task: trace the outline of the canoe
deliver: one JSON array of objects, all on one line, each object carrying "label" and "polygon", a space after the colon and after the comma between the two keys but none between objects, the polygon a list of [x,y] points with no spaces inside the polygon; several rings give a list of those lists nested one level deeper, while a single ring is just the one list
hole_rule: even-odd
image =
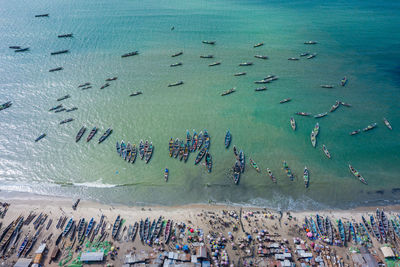
[{"label": "canoe", "polygon": [[282,100],[281,99],[280,104],[289,102],[290,100],[291,102],[291,98],[287,98]]},{"label": "canoe", "polygon": [[50,15],[47,13],[45,14],[34,15],[36,16],[34,17],[47,17]]},{"label": "canoe", "polygon": [[251,62],[242,62],[244,63],[239,63],[239,66],[250,66],[254,64]]},{"label": "canoe", "polygon": [[111,85],[109,84],[111,83],[106,83],[99,88],[102,89],[103,89]]},{"label": "canoe", "polygon": [[186,162],[188,158],[189,152],[189,150],[187,144],[185,144],[184,153],[183,158],[184,162]]},{"label": "canoe", "polygon": [[144,147],[143,140],[141,140],[139,146],[139,153],[141,160],[143,160],[145,152],[144,154]]},{"label": "canoe", "polygon": [[212,158],[210,154],[208,153],[210,152],[206,152],[205,160],[206,162],[207,171],[210,173],[212,169]]},{"label": "canoe", "polygon": [[132,52],[126,53],[120,56],[123,58],[137,55],[140,53],[138,51],[134,51]]},{"label": "canoe", "polygon": [[360,175],[360,173],[349,164],[348,166],[352,174],[360,180],[360,182],[361,182],[367,185],[367,183],[365,179]]},{"label": "canoe", "polygon": [[315,115],[314,114],[314,118],[321,118],[325,116],[327,116],[328,113],[326,112],[322,113],[319,114]]},{"label": "canoe", "polygon": [[290,180],[292,181],[294,180],[294,176],[291,171],[291,170],[288,165],[286,161],[283,161],[283,166],[286,173]]},{"label": "canoe", "polygon": [[152,142],[150,142],[150,144],[146,152],[145,159],[146,165],[149,162],[152,156],[154,149]]},{"label": "canoe", "polygon": [[118,141],[116,143],[116,149],[118,154],[120,155],[121,147]]},{"label": "canoe", "polygon": [[198,136],[196,132],[197,131],[194,131],[193,136],[192,142],[191,149],[190,151],[192,152],[196,151],[197,148]]},{"label": "canoe", "polygon": [[388,129],[392,130],[392,127],[389,122],[386,118],[383,118],[384,124],[386,125]]},{"label": "canoe", "polygon": [[300,56],[301,57],[307,56],[310,54],[307,52],[303,52],[305,53],[301,53]]},{"label": "canoe", "polygon": [[137,155],[137,151],[136,144],[133,144],[132,147],[131,153],[131,157],[130,162],[133,164],[135,162]]},{"label": "canoe", "polygon": [[352,105],[351,104],[340,101],[340,104],[347,107],[352,107]]},{"label": "canoe", "polygon": [[243,173],[245,169],[245,156],[243,150],[240,150],[238,158],[239,164],[240,162],[240,167],[241,173]]},{"label": "canoe", "polygon": [[172,57],[176,57],[181,55],[184,53],[181,51],[176,53],[172,55],[170,56]]},{"label": "canoe", "polygon": [[185,82],[181,81],[179,81],[168,85],[168,87],[172,87],[181,85]]},{"label": "canoe", "polygon": [[319,123],[317,122],[313,130],[315,134],[316,137],[319,133]]},{"label": "canoe", "polygon": [[50,69],[49,72],[54,72],[63,70],[63,67],[55,67],[57,68]]},{"label": "canoe", "polygon": [[324,85],[319,85],[323,88],[325,88],[330,89],[335,87],[332,85],[326,84],[322,84]]},{"label": "canoe", "polygon": [[210,147],[210,138],[207,130],[204,130],[204,148],[205,146],[208,150]]},{"label": "canoe", "polygon": [[198,135],[198,141],[197,148],[200,150],[204,142],[204,137],[202,131],[200,131],[200,133]]},{"label": "canoe", "polygon": [[85,237],[88,237],[92,230],[94,223],[94,218],[91,218],[91,219],[89,223],[85,233]]},{"label": "canoe", "polygon": [[64,236],[68,236],[67,235],[71,229],[73,223],[73,219],[71,217],[63,231],[62,235]]},{"label": "canoe", "polygon": [[168,168],[165,168],[164,173],[164,177],[166,183],[168,180],[169,172]]},{"label": "canoe", "polygon": [[253,158],[249,158],[250,162],[250,163],[254,169],[258,172],[260,172],[260,169],[257,165],[252,159]]},{"label": "canoe", "polygon": [[79,131],[77,134],[76,138],[76,142],[78,142],[82,137],[86,130],[86,128],[84,125]]},{"label": "canoe", "polygon": [[335,101],[337,102],[331,107],[330,112],[333,112],[334,111],[339,107],[340,103],[339,101]]},{"label": "canoe", "polygon": [[67,118],[69,119],[66,119],[60,122],[59,124],[61,125],[66,123],[71,122],[75,119],[71,118]]},{"label": "canoe", "polygon": [[51,52],[51,55],[55,55],[67,53],[70,51],[68,50],[59,50],[61,51]]},{"label": "canoe", "polygon": [[235,73],[234,76],[241,76],[246,75],[246,72],[238,72],[240,73]]},{"label": "canoe", "polygon": [[316,57],[317,54],[315,53],[311,54],[305,58],[310,59],[311,59],[315,57]]},{"label": "canoe", "polygon": [[195,160],[195,165],[197,165],[202,160],[206,153],[208,149],[205,145],[199,152]]},{"label": "canoe", "polygon": [[354,131],[353,131],[349,134],[351,135],[355,135],[361,132],[361,130],[359,129]]},{"label": "canoe", "polygon": [[110,128],[108,128],[105,133],[101,136],[98,142],[99,144],[106,140],[110,135],[111,134],[113,130]]},{"label": "canoe", "polygon": [[10,49],[21,49],[21,46],[9,46]]},{"label": "canoe", "polygon": [[302,112],[297,112],[294,114],[302,116],[310,116],[311,114],[312,113]]},{"label": "canoe", "polygon": [[237,184],[239,183],[240,174],[241,172],[240,165],[238,161],[236,161],[234,166],[233,169],[233,175],[234,183]]},{"label": "canoe", "polygon": [[14,50],[16,52],[24,52],[29,50],[29,47],[25,48],[22,48]]},{"label": "canoe", "polygon": [[273,183],[277,183],[277,181],[271,170],[268,168],[267,167],[267,172],[269,176]]},{"label": "canoe", "polygon": [[221,62],[215,62],[208,65],[209,66],[216,66],[221,64]]},{"label": "canoe", "polygon": [[73,33],[66,33],[68,34],[64,34],[58,35],[58,38],[68,38],[73,37]]},{"label": "canoe", "polygon": [[236,91],[236,88],[232,88],[228,90],[221,93],[221,96],[225,96],[230,94]]},{"label": "canoe", "polygon": [[224,144],[225,142],[225,147],[228,148],[229,148],[231,141],[231,134],[229,130],[228,130],[225,136],[225,140]]},{"label": "canoe", "polygon": [[57,113],[61,112],[66,111],[66,108],[61,108],[56,110],[55,109],[55,113]]},{"label": "canoe", "polygon": [[168,243],[172,232],[172,228],[173,222],[170,220],[168,220],[165,227],[164,234],[164,241],[166,245]]},{"label": "canoe", "polygon": [[57,99],[57,101],[60,101],[70,98],[70,95],[68,94],[64,96]]},{"label": "canoe", "polygon": [[185,149],[185,145],[183,141],[180,141],[179,154],[179,160],[182,161],[184,154]]},{"label": "canoe", "polygon": [[187,130],[186,133],[186,143],[188,147],[190,147],[191,141],[191,136],[189,130]]},{"label": "canoe", "polygon": [[131,235],[131,241],[135,242],[134,241],[138,231],[139,225],[139,223],[137,222],[135,222],[133,228]]},{"label": "canoe", "polygon": [[215,57],[212,55],[200,55],[200,58],[207,58],[207,59]]},{"label": "canoe", "polygon": [[173,154],[174,159],[175,157],[176,159],[179,153],[179,148],[180,148],[179,144],[179,140],[177,137],[174,143]]},{"label": "canoe", "polygon": [[265,45],[264,44],[263,42],[259,43],[258,43],[253,46],[255,48]]},{"label": "canoe", "polygon": [[262,55],[256,55],[253,57],[260,59],[268,59],[268,56]]},{"label": "canoe", "polygon": [[[53,107],[49,109],[49,111],[53,111],[61,108],[64,106],[61,104],[58,105]],[[1,107],[0,105],[0,109],[1,111]]]},{"label": "canoe", "polygon": [[341,86],[345,86],[347,82],[347,77],[345,76],[341,81]]},{"label": "canoe", "polygon": [[78,88],[85,87],[91,85],[91,83],[90,82],[86,82],[86,83],[78,85]]},{"label": "canoe", "polygon": [[291,127],[293,130],[294,132],[296,129],[296,123],[294,118],[292,117],[291,116],[290,121]]},{"label": "canoe", "polygon": [[305,188],[308,188],[309,184],[309,171],[305,165],[303,176],[305,185]]},{"label": "canoe", "polygon": [[317,42],[315,41],[307,41],[305,42],[304,43],[304,44],[311,45],[317,44]]},{"label": "canoe", "polygon": [[118,215],[114,223],[112,231],[112,238],[115,239],[116,239],[117,236],[122,222],[120,215]]},{"label": "canoe", "polygon": [[364,132],[374,129],[377,125],[377,123],[373,123],[367,126],[367,127],[363,129]]},{"label": "canoe", "polygon": [[217,42],[215,41],[211,41],[203,40],[202,43],[207,44],[213,45]]},{"label": "canoe", "polygon": [[34,140],[36,141],[34,142],[37,142],[44,138],[46,135],[44,132],[43,134],[42,134]]},{"label": "canoe", "polygon": [[324,154],[325,152],[326,158],[327,156],[330,160],[331,157],[331,154],[330,153],[327,149],[325,145],[323,145],[322,147]]},{"label": "canoe", "polygon": [[238,158],[238,151],[235,145],[233,147],[233,152],[236,158]]},{"label": "canoe", "polygon": [[129,96],[133,97],[131,96],[137,96],[142,94],[142,92],[141,91],[138,91],[131,93]]},{"label": "canoe", "polygon": [[290,61],[298,61],[299,59],[300,58],[292,57],[287,59]]},{"label": "canoe", "polygon": [[120,151],[119,155],[122,157],[124,157],[126,152],[126,145],[124,141],[122,139],[121,141],[120,147]]},{"label": "canoe", "polygon": [[262,91],[266,91],[267,89],[267,87],[265,86],[261,87],[259,87],[254,90],[257,92]]},{"label": "canoe", "polygon": [[181,62],[176,62],[178,63],[174,63],[169,66],[171,67],[175,67],[183,65],[183,63]]},{"label": "canoe", "polygon": [[72,107],[74,108],[67,109],[66,112],[70,112],[74,111],[78,109],[77,107]]}]

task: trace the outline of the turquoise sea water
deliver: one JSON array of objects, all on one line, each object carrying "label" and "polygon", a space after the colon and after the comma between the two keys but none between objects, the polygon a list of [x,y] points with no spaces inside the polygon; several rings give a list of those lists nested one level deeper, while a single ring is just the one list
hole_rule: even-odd
[{"label": "turquoise sea water", "polygon": [[[6,190],[86,198],[108,203],[173,205],[178,204],[214,202],[245,204],[287,209],[347,207],[397,202],[400,198],[400,112],[400,64],[400,3],[395,1],[232,1],[226,0],[204,1],[136,1],[76,1],[8,1],[0,0],[0,102],[13,101],[13,107],[0,112],[0,190]],[[214,164],[212,174],[207,173],[204,166],[193,166],[193,153],[186,164],[168,156],[168,142],[171,137],[185,138],[186,129],[208,130],[211,136],[211,150]],[[122,139],[137,144],[142,139],[149,139],[155,145],[155,152],[149,165],[139,160],[133,165],[125,162],[115,153],[115,142]],[[233,184],[230,171],[234,163],[232,148],[225,150],[223,142],[227,128],[232,132],[234,144],[257,162],[262,170],[261,175],[248,165],[238,187]],[[320,125],[317,148],[311,147],[309,134],[318,120],[294,115],[298,110],[317,114],[328,110],[337,100],[352,103],[352,108],[342,107],[318,121]],[[67,94],[72,96],[61,104],[67,107],[79,107],[75,112],[50,113],[47,109],[58,104],[56,99]],[[279,75],[279,80],[267,85],[268,91],[256,92],[254,82],[269,74]],[[348,162],[360,171],[369,184],[364,186],[348,171]],[[379,127],[369,132],[349,137],[349,132],[364,127],[376,121]],[[296,176],[295,181],[290,182],[282,168],[282,160],[287,161]],[[319,54],[313,60],[287,61],[307,51]],[[84,140],[93,125],[100,128],[97,138],[88,143]],[[110,126],[115,131],[104,143],[97,145],[97,139]],[[310,186],[305,190],[302,175],[305,164],[310,169]],[[75,144],[75,135],[83,124],[89,128],[81,142]],[[9,49],[11,45],[30,46],[30,52],[16,53]],[[105,78],[119,76],[107,89],[99,90]],[[270,168],[279,180],[275,186],[266,174],[266,168]],[[119,55],[139,49],[140,55],[122,59]],[[76,87],[85,82],[92,82],[93,89],[82,91]],[[221,98],[220,93],[233,87],[238,89],[234,94]],[[322,143],[327,146],[333,158],[329,161],[322,152]],[[294,133],[290,127],[289,118],[295,116],[298,128]],[[73,32],[74,38],[58,39],[57,34]],[[168,83],[184,80],[184,86],[167,88]],[[49,53],[69,48],[71,53],[53,56]],[[166,166],[170,169],[169,182],[164,182],[163,171]],[[382,122],[385,116],[393,126],[393,131],[388,130]],[[48,136],[36,144],[33,140],[44,131]],[[216,59],[199,59],[201,54],[214,54]],[[345,87],[338,86],[344,75],[350,80]],[[73,123],[59,125],[60,120],[73,117]],[[202,44],[201,40],[216,40],[216,46]],[[302,44],[310,39],[318,41],[317,45],[309,46]],[[268,55],[268,61],[254,58],[255,54]],[[244,61],[255,62],[251,67],[238,67]],[[130,92],[142,90],[142,96],[129,97]],[[50,13],[49,18],[35,18],[34,14]],[[47,70],[60,66],[65,69],[51,74]],[[320,84],[335,84],[334,89],[322,89]],[[281,105],[279,101],[289,96],[292,102]],[[183,62],[183,67],[169,68],[174,62]],[[207,67],[213,61],[222,61],[221,66]],[[247,71],[247,76],[234,77],[233,73]],[[257,42],[265,42],[264,47],[252,48]],[[185,52],[181,57],[171,58],[178,51]]]}]

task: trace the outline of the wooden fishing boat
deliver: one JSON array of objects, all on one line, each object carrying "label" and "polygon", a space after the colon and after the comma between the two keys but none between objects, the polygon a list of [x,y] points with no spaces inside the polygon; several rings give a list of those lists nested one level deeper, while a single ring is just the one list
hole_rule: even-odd
[{"label": "wooden fishing boat", "polygon": [[92,219],[90,220],[87,228],[85,232],[85,237],[88,237],[90,234],[93,228],[94,222],[94,218],[90,218]]},{"label": "wooden fishing boat", "polygon": [[18,250],[17,255],[17,257],[20,257],[23,253],[23,252],[25,249],[27,245],[29,240],[28,235],[26,235]]},{"label": "wooden fishing boat", "polygon": [[258,172],[260,172],[260,169],[257,165],[252,159],[253,158],[249,158],[250,162],[250,163],[254,169]]},{"label": "wooden fishing boat", "polygon": [[311,114],[312,113],[302,112],[297,112],[294,114],[302,116],[310,116]]},{"label": "wooden fishing boat", "polygon": [[172,137],[171,136],[169,143],[169,156],[172,157],[174,150],[174,142]]},{"label": "wooden fishing boat", "polygon": [[267,172],[269,176],[273,183],[277,183],[276,177],[273,175],[272,171],[268,168],[267,167]]},{"label": "wooden fishing boat", "polygon": [[289,102],[290,100],[291,102],[291,98],[286,98],[282,100],[281,99],[280,104]]},{"label": "wooden fishing boat", "polygon": [[239,156],[238,151],[236,147],[237,146],[233,146],[233,152],[235,156],[235,158],[238,158],[238,154]]},{"label": "wooden fishing boat", "polygon": [[101,136],[98,142],[99,144],[106,140],[111,134],[113,130],[110,128],[108,128],[105,133]]},{"label": "wooden fishing boat", "polygon": [[54,72],[63,70],[63,67],[55,67],[57,68],[53,68],[48,71],[50,72]]},{"label": "wooden fishing boat", "polygon": [[134,51],[132,52],[126,53],[120,56],[122,57],[122,58],[134,56],[139,54],[139,52],[138,51]]},{"label": "wooden fishing boat", "polygon": [[240,165],[239,161],[236,161],[234,166],[233,169],[233,175],[234,183],[236,184],[240,183],[239,182],[241,171]]},{"label": "wooden fishing boat", "polygon": [[164,232],[164,243],[167,244],[168,244],[172,232],[172,228],[173,222],[172,220],[168,220],[165,227]]},{"label": "wooden fishing boat", "polygon": [[221,62],[215,62],[208,65],[209,66],[216,66],[221,64]]},{"label": "wooden fishing boat", "polygon": [[312,131],[310,137],[312,146],[315,148],[316,146],[316,136],[314,132],[315,131]]},{"label": "wooden fishing boat", "polygon": [[309,52],[303,52],[305,53],[301,53],[300,56],[300,57],[304,57],[309,55]]},{"label": "wooden fishing boat", "polygon": [[131,152],[132,148],[130,142],[127,143],[126,153],[125,153],[123,158],[125,158],[123,159],[129,162],[131,157]]},{"label": "wooden fishing boat", "polygon": [[229,148],[231,142],[232,136],[231,138],[231,134],[229,130],[226,132],[225,138],[225,142],[224,140],[225,146],[225,148]]},{"label": "wooden fishing boat", "polygon": [[141,95],[142,93],[142,91],[138,91],[134,92],[129,95],[130,97],[135,96]]},{"label": "wooden fishing boat", "polygon": [[315,41],[307,41],[305,42],[304,43],[304,44],[311,45],[317,44],[317,42]]},{"label": "wooden fishing boat", "polygon": [[210,173],[212,169],[212,159],[211,155],[207,150],[205,157],[206,167],[208,172]]},{"label": "wooden fishing boat", "polygon": [[334,88],[334,86],[329,84],[328,84],[319,85],[323,88],[325,88],[329,89]]},{"label": "wooden fishing boat", "polygon": [[265,86],[261,87],[259,87],[254,90],[257,92],[262,91],[266,91],[267,89],[267,87]]},{"label": "wooden fishing boat", "polygon": [[185,145],[183,141],[180,141],[179,154],[179,160],[182,161],[184,154],[185,149]]},{"label": "wooden fishing boat", "polygon": [[238,160],[240,164],[241,173],[243,173],[245,169],[245,156],[243,150],[240,150],[238,158]]},{"label": "wooden fishing boat", "polygon": [[304,182],[305,184],[305,188],[308,188],[309,184],[309,171],[305,165],[303,176]]},{"label": "wooden fishing boat", "polygon": [[370,217],[371,227],[375,236],[378,240],[379,241],[383,240],[382,239],[381,232],[380,234],[379,229],[375,222],[373,215],[370,215]]},{"label": "wooden fishing boat", "polygon": [[173,154],[174,159],[175,157],[176,159],[179,153],[180,143],[179,145],[179,140],[177,137],[174,143]]},{"label": "wooden fishing boat", "polygon": [[135,240],[135,238],[137,234],[139,227],[139,223],[137,222],[135,222],[131,232],[130,239],[133,243]]},{"label": "wooden fishing boat", "polygon": [[389,222],[383,210],[381,211],[381,215],[380,219],[383,225],[384,229],[386,233],[389,233]]},{"label": "wooden fishing boat", "polygon": [[253,46],[255,48],[265,45],[264,44],[263,42],[259,43],[258,43]]},{"label": "wooden fishing boat", "polygon": [[346,243],[346,237],[343,223],[342,223],[341,219],[339,219],[338,224],[338,228],[339,232],[343,245],[347,244]]},{"label": "wooden fishing boat", "polygon": [[349,134],[351,135],[355,135],[360,133],[362,131],[359,129],[354,131],[353,131]]},{"label": "wooden fishing boat", "polygon": [[202,131],[200,131],[200,133],[198,135],[198,143],[197,148],[200,150],[204,142],[204,137]]},{"label": "wooden fishing boat", "polygon": [[45,14],[34,15],[36,16],[34,17],[47,17],[50,15],[47,13]]},{"label": "wooden fishing boat", "polygon": [[72,107],[74,108],[67,109],[66,112],[70,112],[74,111],[78,109],[77,107]]},{"label": "wooden fishing boat", "polygon": [[290,119],[290,123],[291,127],[293,130],[294,132],[296,129],[296,123],[294,118],[292,116]]},{"label": "wooden fishing boat", "polygon": [[9,46],[10,49],[21,49],[21,46]]},{"label": "wooden fishing boat", "polygon": [[326,112],[322,113],[320,113],[316,115],[314,115],[314,118],[321,118],[327,116],[328,113]]},{"label": "wooden fishing boat", "polygon": [[117,154],[121,155],[121,147],[118,141],[117,140],[116,145]]},{"label": "wooden fishing boat", "polygon": [[65,236],[68,234],[71,229],[73,222],[73,218],[70,218],[70,219],[67,224],[63,231],[62,235]]},{"label": "wooden fishing boat", "polygon": [[246,72],[238,72],[240,73],[235,73],[234,76],[241,76],[246,75]]},{"label": "wooden fishing boat", "polygon": [[70,51],[68,50],[61,50],[59,51],[51,52],[51,55],[55,55],[67,53]]},{"label": "wooden fishing boat", "polygon": [[181,62],[176,62],[178,63],[174,63],[169,66],[171,67],[175,67],[183,65],[183,63]]},{"label": "wooden fishing boat", "polygon": [[367,126],[367,127],[363,129],[364,132],[374,129],[377,125],[377,123],[373,123]]},{"label": "wooden fishing boat", "polygon": [[330,153],[324,144],[323,144],[322,148],[324,153],[326,156],[326,157],[330,159],[331,158],[331,154]]},{"label": "wooden fishing boat", "polygon": [[185,82],[181,81],[179,81],[168,85],[168,87],[172,87],[181,85]]},{"label": "wooden fishing boat", "polygon": [[340,101],[340,104],[347,107],[352,107],[352,105],[351,104]]},{"label": "wooden fishing boat", "polygon": [[360,182],[361,182],[367,185],[367,184],[366,180],[362,177],[360,173],[349,164],[348,166],[351,172],[354,176],[360,180]]},{"label": "wooden fishing boat", "polygon": [[213,45],[217,42],[215,41],[211,41],[203,40],[202,43],[205,44]]},{"label": "wooden fishing boat", "polygon": [[99,88],[102,89],[103,89],[111,85],[109,84],[111,83],[106,83]]},{"label": "wooden fishing boat", "polygon": [[60,101],[70,98],[70,97],[69,93],[68,95],[63,96],[57,99],[57,101]]},{"label": "wooden fishing boat", "polygon": [[239,63],[239,66],[250,66],[254,64],[251,62],[242,62],[244,63]]},{"label": "wooden fishing boat", "polygon": [[168,168],[165,168],[164,173],[164,177],[166,183],[168,180],[169,172]]},{"label": "wooden fishing boat", "polygon": [[333,112],[334,111],[339,107],[340,103],[339,101],[335,101],[337,102],[331,107],[330,112]]},{"label": "wooden fishing boat", "polygon": [[144,155],[145,154],[143,140],[140,140],[139,149],[139,154],[142,161],[144,157]]},{"label": "wooden fishing boat", "polygon": [[202,160],[206,153],[208,149],[205,145],[199,152],[195,160],[195,165],[197,165]]},{"label": "wooden fishing boat", "polygon": [[69,119],[66,119],[60,122],[59,124],[61,125],[66,123],[71,122],[75,119],[71,118],[67,118]]},{"label": "wooden fishing boat", "polygon": [[221,93],[221,96],[225,96],[230,94],[236,91],[236,88],[232,88],[228,90]]},{"label": "wooden fishing boat", "polygon": [[86,127],[84,125],[79,131],[76,137],[76,142],[78,142],[81,138],[85,132],[86,131]]},{"label": "wooden fishing boat", "polygon": [[200,58],[205,58],[209,59],[215,57],[212,55],[200,55]]},{"label": "wooden fishing boat", "polygon": [[263,80],[254,81],[255,84],[263,84],[271,82],[271,80],[267,79],[261,79]]},{"label": "wooden fishing boat", "polygon": [[89,134],[87,138],[87,142],[88,142],[94,137],[98,130],[98,128],[96,127],[94,127]]},{"label": "wooden fishing boat", "polygon": [[91,83],[90,82],[86,82],[83,84],[78,85],[78,89],[79,88],[85,87],[91,85]]},{"label": "wooden fishing boat", "polygon": [[55,113],[57,113],[61,112],[66,111],[66,108],[61,108],[56,110],[55,109]]},{"label": "wooden fishing boat", "polygon": [[190,150],[192,152],[196,151],[197,148],[198,136],[196,132],[197,131],[194,131],[193,136],[192,142]]},{"label": "wooden fishing boat", "polygon": [[256,55],[253,57],[260,59],[268,59],[268,56],[262,55]]},{"label": "wooden fishing boat", "polygon": [[58,35],[58,38],[68,38],[73,37],[73,33],[66,33],[68,34],[64,34]]},{"label": "wooden fishing boat", "polygon": [[319,133],[319,123],[317,122],[313,130],[313,131],[315,134],[316,137]]},{"label": "wooden fishing boat", "polygon": [[203,134],[204,142],[204,147],[206,147],[206,149],[209,149],[210,145],[210,138],[207,130],[204,130],[204,136]]},{"label": "wooden fishing boat", "polygon": [[37,142],[44,138],[46,135],[44,132],[43,134],[42,134],[34,140],[36,141],[34,142]]},{"label": "wooden fishing boat", "polygon": [[294,176],[291,171],[291,170],[288,165],[286,161],[283,161],[283,166],[286,173],[289,179],[292,181],[294,180]]},{"label": "wooden fishing boat", "polygon": [[346,75],[341,81],[341,86],[345,86],[347,82],[348,81]]},{"label": "wooden fishing boat", "polygon": [[175,57],[179,56],[183,54],[183,51],[181,51],[176,53],[172,55],[171,56],[171,57]]},{"label": "wooden fishing boat", "polygon": [[287,59],[290,61],[297,61],[300,59],[295,57],[291,57]]},{"label": "wooden fishing boat", "polygon": [[127,146],[123,140],[121,140],[120,149],[120,153],[119,153],[122,158],[125,158],[126,156],[126,152]]},{"label": "wooden fishing boat", "polygon": [[384,124],[386,125],[388,129],[392,130],[392,127],[389,122],[386,118],[383,118]]},{"label": "wooden fishing boat", "polygon": [[[59,109],[63,107],[63,105],[61,104],[58,105],[53,107],[48,110],[50,111],[54,111]],[[1,107],[0,105],[0,109],[1,111]]]},{"label": "wooden fishing boat", "polygon": [[121,215],[118,215],[113,225],[112,234],[112,238],[115,239],[116,239],[117,236],[121,225],[122,224],[122,220],[120,216]]},{"label": "wooden fishing boat", "polygon": [[85,226],[86,223],[84,218],[83,218],[79,221],[78,225],[77,234],[77,238],[79,241],[83,238],[84,234],[84,230]]},{"label": "wooden fishing boat", "polygon": [[150,144],[146,152],[145,159],[146,165],[149,162],[152,156],[154,149],[152,142],[150,142]]},{"label": "wooden fishing boat", "polygon": [[112,78],[108,78],[104,81],[114,81],[118,79],[118,77],[110,77]]},{"label": "wooden fishing boat", "polygon": [[184,162],[186,162],[188,158],[189,154],[189,150],[187,144],[185,144],[185,146],[183,158]]},{"label": "wooden fishing boat", "polygon": [[310,54],[305,58],[310,59],[311,59],[315,57],[316,57],[317,53],[314,53]]}]

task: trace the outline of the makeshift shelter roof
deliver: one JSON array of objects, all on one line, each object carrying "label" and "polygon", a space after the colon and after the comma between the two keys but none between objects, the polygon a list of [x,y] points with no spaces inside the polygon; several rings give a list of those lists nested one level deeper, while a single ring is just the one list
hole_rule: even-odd
[{"label": "makeshift shelter roof", "polygon": [[96,262],[103,261],[104,257],[104,253],[102,252],[85,252],[81,254],[80,260],[83,262]]},{"label": "makeshift shelter roof", "polygon": [[32,261],[32,259],[25,258],[22,258],[18,259],[18,260],[14,266],[15,267],[29,267]]},{"label": "makeshift shelter roof", "polygon": [[395,256],[392,249],[389,247],[381,247],[381,250],[385,258],[391,258],[395,257]]},{"label": "makeshift shelter roof", "polygon": [[46,248],[46,244],[44,243],[42,244],[41,244],[37,250],[36,249],[35,254],[42,254]]}]

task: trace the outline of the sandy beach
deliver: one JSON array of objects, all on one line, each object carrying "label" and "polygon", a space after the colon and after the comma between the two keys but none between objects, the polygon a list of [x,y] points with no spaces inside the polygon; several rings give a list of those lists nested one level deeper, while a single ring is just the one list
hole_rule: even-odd
[{"label": "sandy beach", "polygon": [[[294,239],[303,240],[305,244],[318,243],[323,244],[322,240],[308,240],[303,227],[304,217],[317,214],[313,211],[291,212],[280,212],[259,208],[226,206],[222,205],[193,205],[166,207],[159,206],[147,207],[135,207],[106,205],[88,201],[81,201],[76,210],[71,209],[74,200],[68,199],[37,196],[29,196],[29,197],[1,199],[1,203],[6,201],[10,205],[3,219],[1,231],[20,215],[27,217],[32,212],[37,214],[44,213],[48,215],[48,219],[42,225],[47,226],[49,219],[54,220],[47,231],[43,229],[39,236],[37,244],[27,257],[33,256],[35,249],[41,242],[45,242],[50,252],[62,230],[56,228],[57,220],[63,216],[77,220],[84,217],[88,222],[92,217],[98,222],[103,214],[107,225],[104,230],[111,234],[111,228],[116,218],[119,214],[125,221],[121,227],[118,241],[112,240],[110,234],[104,239],[111,241],[116,253],[113,261],[108,256],[101,264],[93,266],[105,266],[104,262],[113,266],[123,266],[124,255],[131,253],[147,253],[149,258],[154,258],[156,254],[165,251],[177,251],[176,245],[181,246],[188,245],[190,251],[193,252],[197,243],[204,243],[209,255],[213,255],[209,243],[219,238],[230,241],[223,247],[229,257],[229,265],[219,265],[223,266],[265,266],[256,262],[261,259],[256,251],[259,247],[263,235],[271,237],[281,241],[293,254],[296,250]],[[126,241],[127,227],[143,219],[157,220],[161,215],[164,220],[172,220],[176,223],[175,227],[185,226],[180,236],[173,237],[168,245],[164,245],[160,236],[159,245],[156,240],[151,246],[141,243],[138,235],[134,242]],[[361,222],[361,216],[374,213],[377,207],[362,207],[351,210],[334,210],[318,211],[319,216],[328,217],[333,223],[340,219],[344,221]],[[331,246],[335,254],[344,264],[336,266],[355,266],[352,260],[352,254],[347,247]],[[383,256],[379,249],[381,245],[374,238],[369,252],[383,262]],[[200,240],[189,240],[185,232],[189,229],[194,229],[201,232]],[[396,206],[383,207],[388,217],[399,213],[400,207]],[[10,266],[17,260],[15,253],[6,254],[2,261]],[[49,264],[49,255],[43,259],[45,266],[58,266],[58,261]],[[58,260],[64,258],[66,252],[62,247],[69,243],[60,243],[61,255]],[[78,256],[79,251],[86,249],[75,244],[75,251],[74,258]],[[26,231],[35,232],[30,224],[22,228],[24,235]],[[293,257],[293,262],[299,265],[301,261]],[[357,247],[356,243],[351,245]],[[251,241],[247,240],[251,236]]]}]

